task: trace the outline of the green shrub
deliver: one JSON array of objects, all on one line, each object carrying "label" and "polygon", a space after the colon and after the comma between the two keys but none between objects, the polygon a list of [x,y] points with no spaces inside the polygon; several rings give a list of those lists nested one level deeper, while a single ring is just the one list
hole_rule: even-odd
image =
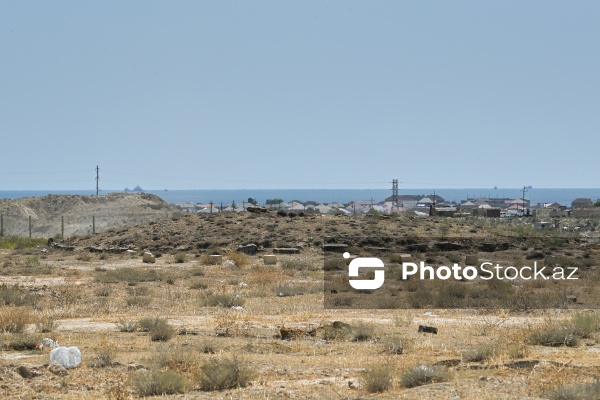
[{"label": "green shrub", "polygon": [[149,331],[150,337],[152,341],[156,341],[165,342],[171,339],[175,335],[175,331],[173,327],[168,324],[166,318],[162,319],[159,319]]},{"label": "green shrub", "polygon": [[140,396],[161,396],[181,393],[185,393],[188,389],[188,382],[184,377],[171,371],[163,371],[152,370],[148,371],[137,371],[132,377],[132,386],[135,393]]},{"label": "green shrub", "polygon": [[0,234],[0,249],[19,249],[34,248],[40,246],[44,246],[47,244],[47,240],[38,238],[25,238],[10,236],[5,237]]},{"label": "green shrub", "polygon": [[361,384],[368,393],[379,393],[384,392],[390,389],[392,385],[393,375],[391,366],[386,365],[378,365],[367,369],[361,374],[360,378]]},{"label": "green shrub", "polygon": [[419,365],[408,370],[403,373],[400,381],[402,385],[407,388],[410,388],[427,384],[432,383],[444,382],[449,380],[449,374],[445,368],[439,367],[432,367],[424,365]]},{"label": "green shrub", "polygon": [[206,362],[201,368],[199,379],[202,389],[207,391],[237,388],[242,387],[246,387],[256,375],[251,368],[248,367],[244,361],[234,357],[231,359],[226,358],[222,359],[213,359]]}]

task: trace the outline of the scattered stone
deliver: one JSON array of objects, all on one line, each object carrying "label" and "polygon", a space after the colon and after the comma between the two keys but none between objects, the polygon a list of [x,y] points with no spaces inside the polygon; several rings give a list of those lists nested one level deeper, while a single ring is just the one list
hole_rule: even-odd
[{"label": "scattered stone", "polygon": [[297,254],[299,253],[299,249],[297,248],[274,248],[273,251],[276,254]]},{"label": "scattered stone", "polygon": [[532,369],[539,364],[539,360],[517,360],[519,361],[515,361],[504,363],[503,366],[507,368],[514,369]]},{"label": "scattered stone", "polygon": [[435,246],[438,250],[443,251],[451,251],[462,250],[466,247],[465,246],[459,243],[450,242],[446,241],[443,241],[435,243]]},{"label": "scattered stone", "polygon": [[574,304],[577,303],[577,297],[574,295],[567,295],[565,298],[565,302],[568,303]]},{"label": "scattered stone", "polygon": [[296,339],[300,337],[307,336],[315,336],[315,330],[308,331],[304,329],[280,327],[279,330],[279,335],[282,340],[287,340]]},{"label": "scattered stone", "polygon": [[264,264],[267,265],[276,265],[278,261],[277,256],[275,255],[264,255],[263,258]]},{"label": "scattered stone", "polygon": [[143,262],[146,263],[154,263],[156,262],[156,258],[155,257],[152,253],[148,252],[144,252],[143,255]]},{"label": "scattered stone", "polygon": [[459,359],[449,359],[447,360],[442,360],[437,362],[432,365],[435,366],[440,366],[451,367],[455,367],[461,363],[461,360]]},{"label": "scattered stone", "polygon": [[269,210],[265,207],[257,206],[248,206],[247,208],[246,206],[246,211],[253,213],[268,213]]},{"label": "scattered stone", "polygon": [[399,258],[401,263],[408,262],[412,262],[413,260],[413,258],[411,254],[400,254]]},{"label": "scattered stone", "polygon": [[22,377],[26,379],[30,379],[40,375],[41,374],[28,367],[24,365],[21,365],[16,368],[16,372]]},{"label": "scattered stone", "polygon": [[467,255],[465,258],[465,265],[467,266],[471,266],[478,267],[479,265],[479,259],[477,255]]},{"label": "scattered stone", "polygon": [[438,329],[434,327],[419,325],[418,330],[418,332],[429,333],[433,334],[437,334],[438,333]]},{"label": "scattered stone", "polygon": [[236,267],[236,265],[234,261],[232,260],[226,260],[224,264],[222,264],[226,267]]},{"label": "scattered stone", "polygon": [[67,369],[76,368],[81,362],[81,353],[78,347],[70,347],[60,346],[50,351],[50,361],[51,363],[55,362]]},{"label": "scattered stone", "polygon": [[348,248],[348,244],[336,243],[331,243],[329,244],[323,244],[322,247],[324,251],[340,251],[345,250]]},{"label": "scattered stone", "polygon": [[56,362],[51,362],[48,368],[49,371],[53,374],[59,376],[64,376],[68,375],[68,371],[63,366]]},{"label": "scattered stone", "polygon": [[250,244],[238,246],[237,251],[243,253],[250,255],[253,255],[257,253],[258,247],[256,244],[252,243],[250,243]]}]

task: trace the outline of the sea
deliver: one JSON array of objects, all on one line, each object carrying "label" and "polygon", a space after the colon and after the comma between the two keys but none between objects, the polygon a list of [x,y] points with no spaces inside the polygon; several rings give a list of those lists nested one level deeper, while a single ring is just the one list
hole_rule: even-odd
[{"label": "sea", "polygon": [[[247,202],[249,198],[257,200],[259,204],[264,204],[267,199],[280,199],[287,202],[294,200],[304,201],[314,201],[320,203],[347,203],[353,201],[368,201],[379,202],[392,195],[391,189],[245,189],[213,190],[205,189],[203,190],[144,190],[144,192],[153,194],[172,204],[180,204],[190,202],[204,204],[211,202],[218,204],[226,204]],[[439,188],[420,189],[401,188],[398,195],[420,195],[424,196],[435,194],[442,197],[449,202],[459,202],[466,199],[483,197],[494,198],[522,198],[524,188],[451,188],[447,189]],[[533,205],[540,203],[552,203],[556,202],[569,207],[575,198],[590,198],[594,201],[600,199],[600,188],[540,188],[530,187],[525,190],[524,196]],[[0,199],[11,199],[27,197],[38,197],[50,194],[81,195],[96,195],[96,190],[28,190],[6,191],[0,190]],[[122,192],[122,190],[101,190],[100,195],[115,192]]]}]

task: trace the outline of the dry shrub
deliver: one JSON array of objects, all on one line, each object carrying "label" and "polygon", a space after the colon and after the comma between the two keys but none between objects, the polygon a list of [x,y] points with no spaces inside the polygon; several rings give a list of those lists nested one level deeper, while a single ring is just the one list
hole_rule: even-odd
[{"label": "dry shrub", "polygon": [[408,370],[403,373],[400,380],[403,387],[410,388],[427,384],[443,382],[449,380],[450,376],[447,370],[442,367],[434,367],[423,365],[419,365]]},{"label": "dry shrub", "polygon": [[185,393],[189,387],[187,380],[182,376],[170,371],[165,371],[151,370],[149,371],[138,371],[134,373],[131,380],[131,384],[135,393],[140,396],[161,396],[181,393]]},{"label": "dry shrub", "polygon": [[28,307],[21,307],[10,306],[6,307],[0,307],[0,331],[11,333],[22,333],[25,329],[33,320],[33,310]]},{"label": "dry shrub", "polygon": [[243,253],[232,251],[232,252],[228,253],[227,258],[230,260],[234,261],[236,266],[239,267],[243,267],[247,266],[250,262],[250,257],[247,255]]},{"label": "dry shrub", "polygon": [[554,400],[600,400],[600,381],[596,381],[595,383],[587,383],[589,384],[578,383],[566,386],[560,386],[550,391],[547,395],[549,399]]},{"label": "dry shrub", "polygon": [[237,388],[242,387],[246,387],[256,375],[252,369],[242,360],[235,357],[233,358],[213,359],[206,362],[201,368],[199,379],[202,389],[207,391]]},{"label": "dry shrub", "polygon": [[388,365],[378,365],[367,369],[362,373],[360,379],[362,387],[369,393],[380,393],[388,390],[391,388],[393,379],[393,368]]}]

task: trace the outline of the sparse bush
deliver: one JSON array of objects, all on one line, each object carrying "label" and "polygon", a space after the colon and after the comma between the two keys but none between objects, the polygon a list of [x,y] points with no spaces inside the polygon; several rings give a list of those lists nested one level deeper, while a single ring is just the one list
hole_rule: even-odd
[{"label": "sparse bush", "polygon": [[587,338],[591,337],[594,333],[600,330],[600,314],[596,312],[592,313],[578,313],[573,315],[571,322],[573,326],[574,332],[576,335],[582,338]]},{"label": "sparse bush", "polygon": [[150,337],[152,341],[156,341],[165,342],[171,339],[175,335],[175,331],[173,327],[168,324],[166,318],[157,318],[154,324],[149,331]]},{"label": "sparse bush", "polygon": [[147,396],[168,395],[180,393],[185,393],[188,389],[188,382],[184,377],[171,371],[164,371],[152,370],[150,371],[137,371],[132,377],[131,384],[135,393],[140,396]]},{"label": "sparse bush", "polygon": [[210,341],[204,341],[200,346],[200,351],[205,354],[213,354],[217,353],[217,348],[214,342]]},{"label": "sparse bush", "polygon": [[255,376],[255,374],[252,369],[248,367],[244,361],[234,357],[231,359],[226,358],[222,359],[213,359],[206,362],[201,368],[199,379],[202,389],[207,391],[237,388],[242,387],[246,387]]},{"label": "sparse bush", "polygon": [[566,324],[553,323],[539,328],[535,331],[527,338],[527,342],[534,345],[539,345],[555,347],[562,346],[574,347],[578,345],[579,340],[574,331],[573,327]]},{"label": "sparse bush", "polygon": [[96,289],[95,294],[100,297],[107,297],[110,295],[111,291],[110,286],[106,285],[103,285]]},{"label": "sparse bush", "polygon": [[304,289],[300,286],[288,284],[282,284],[284,285],[279,285],[275,288],[275,292],[278,297],[282,297],[295,296],[304,294]]},{"label": "sparse bush", "polygon": [[205,281],[198,279],[196,279],[190,283],[190,289],[205,289],[209,286],[208,285]]},{"label": "sparse bush", "polygon": [[483,344],[485,345],[480,345],[466,351],[462,353],[463,360],[467,362],[479,362],[487,360],[491,358],[496,355],[497,351],[494,346],[487,344]]},{"label": "sparse bush", "polygon": [[222,293],[218,294],[214,294],[207,296],[204,303],[207,306],[213,307],[218,306],[229,308],[233,307],[242,306],[245,304],[245,300],[238,294],[231,294]]},{"label": "sparse bush", "polygon": [[145,282],[159,281],[160,277],[157,271],[153,269],[146,269],[130,267],[125,267],[112,270],[108,270],[97,275],[97,281],[104,283],[109,283],[126,282],[136,284],[136,283]]},{"label": "sparse bush", "polygon": [[167,341],[173,337],[175,333],[175,329],[168,324],[167,318],[159,317],[146,317],[138,320],[138,325],[141,330],[149,333],[152,341]]},{"label": "sparse bush", "polygon": [[47,333],[52,332],[57,328],[58,324],[55,320],[53,316],[48,315],[44,315],[46,316],[40,317],[36,323],[36,328],[37,332],[43,333]]},{"label": "sparse bush", "polygon": [[419,365],[408,370],[403,373],[400,382],[403,387],[410,388],[427,384],[443,382],[449,380],[450,376],[446,369],[442,367],[432,367],[424,365]]},{"label": "sparse bush", "polygon": [[151,293],[150,292],[149,288],[144,286],[136,286],[132,287],[129,287],[126,289],[129,296],[147,296]]},{"label": "sparse bush", "polygon": [[403,338],[397,334],[386,339],[383,343],[386,352],[393,354],[402,354],[404,349],[403,344]]},{"label": "sparse bush", "polygon": [[188,257],[186,253],[181,252],[177,252],[174,257],[176,263],[184,263],[188,261]]},{"label": "sparse bush", "polygon": [[6,284],[2,284],[0,287],[0,305],[11,305],[16,306],[33,305],[35,302],[37,296],[25,292],[17,285],[9,286]]},{"label": "sparse bush", "polygon": [[236,266],[239,267],[243,267],[248,265],[250,261],[250,257],[246,254],[234,251],[231,251],[227,256],[228,259],[234,261]]},{"label": "sparse bush", "polygon": [[16,351],[33,350],[37,349],[39,344],[41,343],[41,337],[28,334],[18,333],[16,334],[12,334],[10,338],[4,345],[7,349],[15,350]]},{"label": "sparse bush", "polygon": [[131,296],[126,299],[127,306],[130,307],[146,307],[152,302],[152,298],[147,296]]},{"label": "sparse bush", "polygon": [[283,261],[282,260],[281,265],[284,270],[291,270],[298,271],[313,270],[317,269],[319,268],[315,268],[308,263],[302,261],[296,260],[286,260],[288,261]]},{"label": "sparse bush", "polygon": [[97,368],[102,368],[112,366],[115,354],[114,350],[109,348],[105,348],[98,352],[90,364],[90,367]]},{"label": "sparse bush", "polygon": [[360,378],[361,384],[368,393],[379,393],[384,392],[390,389],[392,385],[393,375],[391,366],[386,365],[378,365],[367,369],[362,373]]},{"label": "sparse bush", "polygon": [[172,370],[183,371],[190,371],[195,364],[195,353],[188,349],[169,347],[160,347],[153,355],[151,362],[154,365],[159,369],[168,368]]},{"label": "sparse bush", "polygon": [[138,321],[134,321],[130,320],[120,319],[117,323],[117,328],[118,326],[120,332],[135,332],[139,326],[140,326]]},{"label": "sparse bush", "polygon": [[372,325],[366,324],[359,324],[352,327],[352,335],[353,341],[366,341],[371,339],[376,328]]},{"label": "sparse bush", "polygon": [[39,246],[43,246],[47,244],[47,240],[38,238],[27,238],[11,236],[5,236],[0,235],[0,249],[23,249],[34,248]]},{"label": "sparse bush", "polygon": [[28,256],[24,261],[24,266],[27,267],[38,267],[42,264],[37,256]]},{"label": "sparse bush", "polygon": [[584,384],[580,383],[566,386],[560,386],[550,391],[547,395],[550,400],[600,400],[600,380],[593,383]]},{"label": "sparse bush", "polygon": [[0,331],[11,333],[22,333],[33,318],[32,310],[28,307],[19,307],[9,306],[0,308]]}]

